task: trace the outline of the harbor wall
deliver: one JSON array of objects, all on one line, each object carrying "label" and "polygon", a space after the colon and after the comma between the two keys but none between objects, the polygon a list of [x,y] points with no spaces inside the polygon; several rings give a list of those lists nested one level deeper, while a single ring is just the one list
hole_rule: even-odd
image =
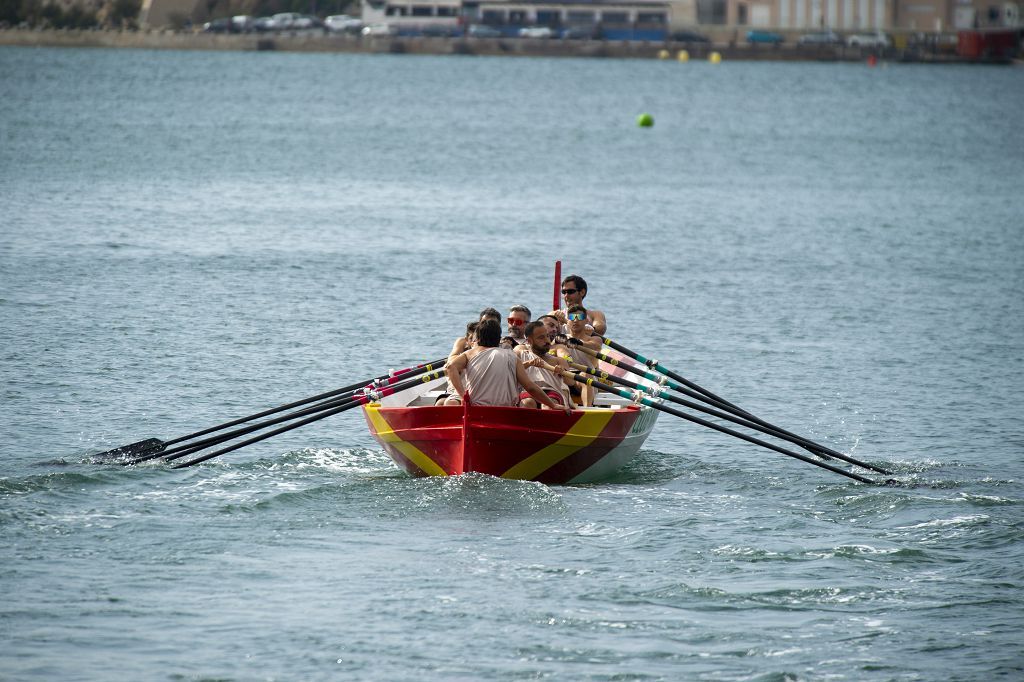
[{"label": "harbor wall", "polygon": [[[489,56],[526,56],[676,59],[680,50],[687,50],[690,59],[703,60],[715,51],[725,60],[805,61],[861,61],[867,59],[874,51],[840,46],[756,45],[721,43],[688,44],[664,42],[498,38],[465,38],[338,35],[315,32],[272,34],[221,34],[165,31],[0,29],[0,45],[35,47],[81,47],[196,50],[269,51],[420,54],[433,55],[459,54]],[[889,50],[881,57],[890,60],[947,63],[965,61],[952,54]]]}]

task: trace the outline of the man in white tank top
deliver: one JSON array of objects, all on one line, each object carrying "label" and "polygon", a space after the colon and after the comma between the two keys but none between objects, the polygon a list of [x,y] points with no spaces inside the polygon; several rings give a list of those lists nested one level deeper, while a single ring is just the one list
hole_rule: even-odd
[{"label": "man in white tank top", "polygon": [[[541,320],[527,324],[525,330],[527,343],[519,346],[516,350],[529,376],[549,397],[563,405],[571,405],[568,387],[558,371],[568,368],[568,363],[561,358],[547,355],[552,346],[547,330]],[[520,406],[528,408],[539,407],[538,403],[525,391],[520,394]]]},{"label": "man in white tank top", "polygon": [[445,405],[459,405],[467,391],[473,403],[478,405],[515,406],[519,403],[519,389],[520,384],[535,400],[552,409],[561,409],[571,413],[571,407],[559,405],[541,390],[527,374],[523,364],[513,351],[497,347],[501,337],[501,326],[497,321],[485,320],[478,325],[476,332],[477,345],[447,362],[446,373],[457,394],[446,399]]}]

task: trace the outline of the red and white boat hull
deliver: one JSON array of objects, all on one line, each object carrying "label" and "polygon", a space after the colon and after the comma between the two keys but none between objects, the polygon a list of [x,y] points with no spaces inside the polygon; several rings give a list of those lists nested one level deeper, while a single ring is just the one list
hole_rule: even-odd
[{"label": "red and white boat hull", "polygon": [[561,411],[472,405],[448,407],[387,407],[369,403],[363,409],[371,433],[399,466],[415,476],[452,475],[475,472],[511,479],[532,480],[550,484],[584,483],[604,479],[633,459],[653,428],[659,413],[651,408],[632,405],[577,409],[568,415]]}]

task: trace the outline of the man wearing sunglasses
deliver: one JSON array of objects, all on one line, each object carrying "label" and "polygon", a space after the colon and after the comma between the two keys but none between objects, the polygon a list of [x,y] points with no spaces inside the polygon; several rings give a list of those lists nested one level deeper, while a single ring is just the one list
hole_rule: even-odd
[{"label": "man wearing sunglasses", "polygon": [[517,344],[525,344],[526,340],[525,327],[531,320],[532,315],[530,309],[523,305],[515,305],[510,308],[507,320],[508,328],[508,335],[515,339]]},{"label": "man wearing sunglasses", "polygon": [[[569,308],[574,305],[583,305],[583,300],[587,293],[587,285],[584,279],[577,275],[569,275],[562,282],[560,291],[563,299],[564,309],[552,311],[551,315],[555,316],[564,324],[568,325],[567,313]],[[606,328],[606,317],[602,311],[592,309],[587,311],[587,323],[596,334],[604,335]]]},{"label": "man wearing sunglasses", "polygon": [[[594,367],[596,360],[578,348],[579,345],[595,350],[602,350],[603,342],[601,338],[594,334],[588,320],[588,311],[581,304],[574,304],[569,306],[566,312],[567,322],[567,343],[565,347],[569,356],[574,362],[590,367]],[[588,386],[583,386],[581,397],[584,405],[589,406],[593,404],[594,390]]]}]

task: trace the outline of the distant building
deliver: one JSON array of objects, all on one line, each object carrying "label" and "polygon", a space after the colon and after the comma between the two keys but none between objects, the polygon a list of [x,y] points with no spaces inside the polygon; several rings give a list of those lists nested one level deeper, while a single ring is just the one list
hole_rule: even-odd
[{"label": "distant building", "polygon": [[183,21],[192,19],[199,4],[198,0],[142,0],[139,16],[139,25],[143,28],[160,28],[175,25],[180,25]]},{"label": "distant building", "polygon": [[894,23],[894,10],[897,0],[726,0],[725,24],[740,27],[786,29],[794,29],[806,31],[818,31],[830,28],[837,31],[882,30],[890,29]]},{"label": "distant building", "polygon": [[417,28],[440,24],[456,26],[483,24],[497,28],[512,36],[520,27],[545,26],[555,30],[590,28],[603,37],[614,39],[662,40],[671,29],[697,26],[697,0],[626,0],[601,2],[525,0],[465,0],[461,2],[450,0],[362,0],[362,17],[365,24],[387,23],[402,31],[402,27]]},{"label": "distant building", "polygon": [[891,22],[881,28],[901,31],[935,33],[950,32],[963,29],[980,28],[1015,28],[1021,26],[1021,6],[1014,2],[1007,2],[988,0],[893,0]]}]

